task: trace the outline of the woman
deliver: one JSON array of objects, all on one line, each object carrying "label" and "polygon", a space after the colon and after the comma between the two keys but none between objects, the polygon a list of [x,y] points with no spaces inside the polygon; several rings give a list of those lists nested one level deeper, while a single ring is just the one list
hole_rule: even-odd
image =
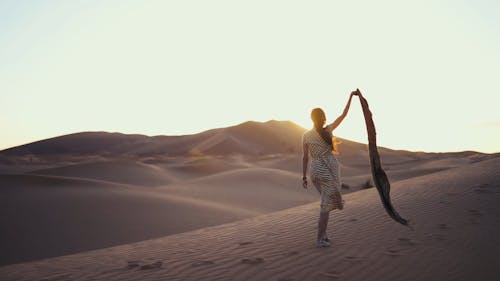
[{"label": "woman", "polygon": [[304,133],[303,138],[303,187],[307,189],[308,185],[306,174],[309,160],[309,155],[311,156],[310,171],[311,181],[321,195],[321,207],[318,225],[317,242],[317,247],[330,247],[330,241],[326,235],[326,231],[329,218],[329,212],[335,209],[343,210],[344,205],[344,201],[339,191],[341,187],[339,164],[333,152],[334,144],[332,140],[332,131],[338,127],[348,113],[353,95],[360,95],[359,90],[352,92],[343,113],[331,124],[325,126],[326,118],[324,111],[320,108],[313,109],[311,113],[311,118],[314,124],[314,128]]}]

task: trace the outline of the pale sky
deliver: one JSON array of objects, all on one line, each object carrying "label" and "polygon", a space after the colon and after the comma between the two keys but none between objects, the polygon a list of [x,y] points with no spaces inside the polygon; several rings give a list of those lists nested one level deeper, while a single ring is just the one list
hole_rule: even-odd
[{"label": "pale sky", "polygon": [[[500,2],[492,0],[448,1],[255,1],[44,1],[0,0],[0,149],[60,135],[84,131],[104,131],[153,135],[191,134],[214,128],[230,126],[246,121],[291,120],[306,128],[311,128],[309,113],[313,107],[323,107],[330,122],[341,113],[351,91],[359,87],[370,104],[378,132],[379,146],[416,151],[452,151],[471,150],[500,153]],[[366,131],[358,99],[354,101],[348,116],[335,134],[340,137],[366,143]]]}]

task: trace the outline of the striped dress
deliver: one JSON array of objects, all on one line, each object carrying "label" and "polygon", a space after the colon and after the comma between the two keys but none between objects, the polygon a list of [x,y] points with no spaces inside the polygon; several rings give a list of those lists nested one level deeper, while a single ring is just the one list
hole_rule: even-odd
[{"label": "striped dress", "polygon": [[[310,177],[313,184],[321,195],[321,212],[328,212],[337,209],[342,210],[345,203],[339,191],[341,187],[340,174],[340,168],[336,157],[332,152],[332,146],[323,140],[319,133],[314,128],[304,133],[303,138],[303,143],[308,145],[309,154],[311,159],[310,164]],[[328,125],[325,129],[331,130]]]}]

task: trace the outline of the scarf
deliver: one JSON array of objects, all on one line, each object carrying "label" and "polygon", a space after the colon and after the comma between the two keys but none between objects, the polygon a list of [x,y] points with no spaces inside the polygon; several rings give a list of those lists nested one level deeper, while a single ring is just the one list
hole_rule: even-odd
[{"label": "scarf", "polygon": [[360,96],[360,100],[365,120],[367,130],[369,145],[369,152],[372,176],[374,182],[379,193],[382,203],[390,217],[391,217],[396,221],[402,224],[411,228],[409,224],[409,220],[402,218],[397,212],[392,205],[390,197],[390,184],[387,176],[384,170],[382,169],[379,154],[377,149],[376,140],[376,132],[374,123],[372,118],[372,114],[370,110],[367,102],[365,98]]}]

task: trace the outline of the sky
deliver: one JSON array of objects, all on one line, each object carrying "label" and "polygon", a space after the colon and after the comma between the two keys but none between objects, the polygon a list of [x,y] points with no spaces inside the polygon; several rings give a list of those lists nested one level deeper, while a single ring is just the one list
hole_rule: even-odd
[{"label": "sky", "polygon": [[[311,128],[310,112],[313,107],[323,107],[330,123],[340,115],[351,91],[359,88],[369,103],[377,129],[378,145],[395,149],[432,152],[473,150],[490,153],[500,151],[500,2],[492,0],[394,1],[271,1],[123,1],[52,1],[0,0],[0,149],[66,134],[84,131],[102,131],[156,135],[176,135],[191,134],[214,128],[231,126],[247,121],[290,120],[305,128]],[[347,117],[334,135],[367,144],[366,130],[359,101],[354,99]]]}]

